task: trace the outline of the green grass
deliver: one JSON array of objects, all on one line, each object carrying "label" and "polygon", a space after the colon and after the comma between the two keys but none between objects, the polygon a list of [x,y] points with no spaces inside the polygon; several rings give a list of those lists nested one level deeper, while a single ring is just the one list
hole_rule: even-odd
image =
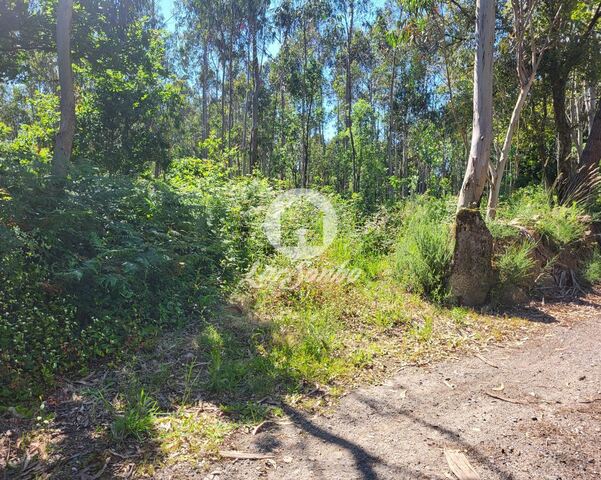
[{"label": "green grass", "polygon": [[200,465],[207,456],[216,456],[221,445],[225,438],[240,426],[237,422],[230,421],[226,418],[221,418],[213,413],[181,408],[173,412],[159,417],[155,420],[154,425],[156,432],[155,441],[159,443],[160,450],[166,457],[166,463],[187,462]]},{"label": "green grass", "polygon": [[584,211],[576,205],[568,206],[553,205],[547,192],[541,187],[528,187],[517,191],[499,208],[497,218],[488,224],[490,230],[494,238],[500,239],[517,238],[520,226],[534,231],[559,248],[572,243],[582,238],[587,227],[581,219]]},{"label": "green grass", "polygon": [[530,241],[520,242],[510,245],[505,250],[495,261],[496,266],[499,272],[499,281],[501,286],[511,285],[520,286],[527,284],[528,277],[532,274],[533,268],[535,264],[532,254],[534,246]]},{"label": "green grass", "polygon": [[411,291],[421,294],[437,302],[442,302],[447,296],[445,282],[449,272],[453,252],[451,230],[451,218],[446,208],[446,204],[441,201],[432,199],[422,199],[418,201],[408,202],[405,208],[405,215],[396,248],[396,258],[395,269],[398,280]]},{"label": "green grass", "polygon": [[150,435],[153,429],[155,417],[158,411],[157,402],[144,392],[143,388],[139,393],[131,398],[126,399],[125,404],[121,411],[118,411],[115,418],[112,423],[110,429],[112,437],[116,442],[122,442],[128,439],[134,439],[141,442],[145,437]]},{"label": "green grass", "polygon": [[582,238],[588,226],[580,219],[583,213],[580,209],[575,206],[568,207],[564,206],[556,206],[544,214],[537,222],[537,229],[541,234],[549,239],[559,247],[571,244]]},{"label": "green grass", "polygon": [[595,284],[601,282],[601,252],[596,248],[592,255],[587,261],[583,269],[583,275],[586,281],[590,284]]}]

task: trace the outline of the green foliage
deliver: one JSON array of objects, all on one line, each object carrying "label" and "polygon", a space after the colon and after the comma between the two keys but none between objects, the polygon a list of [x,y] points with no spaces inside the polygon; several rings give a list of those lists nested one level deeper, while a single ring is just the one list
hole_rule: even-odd
[{"label": "green foliage", "polygon": [[516,238],[519,234],[519,229],[515,226],[507,224],[506,222],[496,219],[492,221],[488,220],[487,222],[487,226],[494,240],[500,241],[508,239]]},{"label": "green foliage", "polygon": [[167,326],[178,326],[199,316],[219,298],[225,285],[246,269],[252,260],[268,251],[259,221],[262,201],[272,197],[267,182],[249,179],[228,186],[221,180],[220,171],[209,164],[206,177],[200,178],[197,187],[187,189],[158,181],[137,180],[129,177],[75,176],[68,185],[64,196],[49,196],[35,176],[19,175],[11,178],[9,192],[0,199],[0,280],[3,285],[0,295],[0,377],[6,389],[0,393],[4,396],[14,389],[30,395],[53,380],[56,373],[85,366],[91,359],[118,354],[125,348],[138,345]]},{"label": "green foliage", "polygon": [[583,269],[583,274],[586,281],[590,284],[598,284],[601,280],[601,252],[599,252],[599,249],[595,249],[592,256],[588,259]]},{"label": "green foliage", "polygon": [[[21,98],[24,93],[21,88],[14,86],[10,94],[15,96],[15,100],[24,102],[16,111],[12,111],[13,121],[18,119],[18,124],[13,127],[1,122],[2,135],[0,137],[0,169],[13,169],[18,170],[23,166],[30,172],[45,172],[51,158],[51,150],[56,132],[59,117],[57,109],[58,105],[58,96],[54,94],[35,91],[32,96]],[[0,114],[0,118],[4,115]]]},{"label": "green foliage", "polygon": [[583,214],[582,210],[575,205],[570,207],[564,206],[557,206],[544,214],[537,223],[537,227],[538,231],[559,246],[567,245],[583,238],[587,226],[581,219]]},{"label": "green foliage", "polygon": [[[167,168],[171,144],[170,134],[179,121],[182,104],[182,85],[170,78],[164,64],[165,40],[158,31],[149,31],[145,18],[127,25],[117,38],[102,36],[94,38],[91,55],[78,66],[78,73],[85,90],[78,103],[77,114],[80,134],[76,140],[75,155],[102,167],[110,172],[138,173],[146,170],[151,162],[163,169]],[[115,41],[124,42],[117,47]]]},{"label": "green foliage", "polygon": [[498,212],[498,218],[489,225],[493,234],[497,238],[509,237],[518,230],[511,224],[534,229],[549,241],[560,247],[570,244],[582,238],[587,227],[581,218],[585,212],[576,205],[566,206],[552,205],[547,192],[541,187],[532,187],[522,188],[514,194]]},{"label": "green foliage", "polygon": [[445,201],[438,200],[428,197],[421,199],[407,202],[404,208],[403,224],[397,246],[396,253],[396,273],[400,281],[410,290],[427,296],[437,301],[442,301],[446,296],[445,282],[448,274],[452,257],[452,244],[449,212]]},{"label": "green foliage", "polygon": [[132,398],[127,398],[122,412],[117,413],[115,420],[111,423],[111,434],[114,440],[121,442],[130,439],[141,441],[153,431],[155,417],[158,410],[158,406],[155,400],[146,394],[142,388],[138,394]]},{"label": "green foliage", "polygon": [[532,254],[534,246],[531,242],[518,242],[507,247],[501,255],[496,260],[496,266],[499,272],[499,282],[501,287],[512,286],[522,286],[527,285],[527,279],[531,276],[533,268],[535,264]]}]

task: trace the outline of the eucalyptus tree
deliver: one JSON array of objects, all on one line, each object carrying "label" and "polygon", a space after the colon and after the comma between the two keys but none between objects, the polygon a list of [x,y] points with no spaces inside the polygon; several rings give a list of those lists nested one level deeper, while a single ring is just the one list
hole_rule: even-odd
[{"label": "eucalyptus tree", "polygon": [[286,43],[280,51],[280,59],[283,79],[283,86],[293,102],[299,118],[301,139],[300,140],[301,152],[298,168],[300,175],[300,186],[308,187],[310,176],[311,150],[312,145],[311,136],[315,129],[316,121],[317,102],[322,98],[322,91],[324,78],[323,66],[326,60],[320,54],[320,47],[325,30],[325,21],[328,17],[330,10],[329,2],[322,0],[310,0],[305,2],[294,3],[288,7],[292,21],[281,25],[287,29]]},{"label": "eucalyptus tree", "polygon": [[572,128],[567,112],[568,108],[567,98],[570,79],[574,71],[590,61],[590,56],[599,48],[597,27],[601,18],[601,1],[567,0],[545,0],[546,14],[552,26],[550,33],[553,43],[553,47],[549,49],[541,66],[551,91],[557,146],[556,160],[557,170],[555,182],[559,202],[563,203],[568,198],[563,187],[574,172],[576,163],[572,150],[573,143]]},{"label": "eucalyptus tree", "polygon": [[510,0],[513,26],[512,41],[515,54],[515,62],[519,87],[519,91],[505,135],[498,162],[490,162],[490,184],[487,208],[487,219],[495,219],[502,179],[510,154],[513,137],[518,127],[521,113],[533,83],[538,73],[539,66],[545,51],[551,46],[551,40],[548,33],[553,24],[557,21],[561,7],[559,7],[549,26],[545,19],[540,19],[540,0]]},{"label": "eucalyptus tree", "polygon": [[357,16],[365,9],[366,5],[365,0],[333,0],[334,11],[341,47],[343,52],[345,77],[344,84],[344,108],[345,142],[351,159],[353,186],[353,191],[359,191],[359,171],[357,163],[355,142],[352,127],[353,93],[353,65],[355,61],[355,52],[353,48],[353,41],[356,29]]},{"label": "eucalyptus tree", "polygon": [[474,62],[473,119],[471,147],[464,179],[458,198],[458,210],[455,223],[455,245],[452,272],[449,282],[453,295],[462,303],[468,305],[484,304],[492,282],[492,237],[481,217],[478,209],[485,186],[493,137],[493,51],[495,32],[495,0],[476,0],[476,48]]},{"label": "eucalyptus tree", "polygon": [[56,12],[56,35],[57,55],[60,89],[60,124],[55,144],[52,165],[52,173],[53,181],[59,185],[63,185],[67,177],[75,130],[75,99],[73,83],[73,72],[71,60],[71,35],[73,11],[73,0],[59,0]]},{"label": "eucalyptus tree", "polygon": [[247,22],[251,53],[250,52],[252,76],[251,107],[251,127],[250,138],[249,169],[252,173],[258,161],[259,112],[259,99],[261,84],[261,75],[258,54],[259,47],[258,46],[259,38],[264,32],[266,20],[266,12],[268,5],[268,0],[246,0],[246,6]]}]

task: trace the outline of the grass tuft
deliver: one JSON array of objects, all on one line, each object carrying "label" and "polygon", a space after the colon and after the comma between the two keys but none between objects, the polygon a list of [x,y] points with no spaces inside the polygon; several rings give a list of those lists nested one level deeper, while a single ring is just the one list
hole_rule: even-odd
[{"label": "grass tuft", "polygon": [[158,407],[156,401],[146,394],[143,389],[134,397],[126,401],[122,413],[118,414],[111,425],[111,434],[113,439],[118,442],[122,442],[127,439],[132,438],[138,441],[142,441],[146,436],[150,435],[154,425],[155,416],[158,411]]},{"label": "grass tuft", "polygon": [[535,264],[532,254],[534,247],[532,242],[527,241],[510,245],[496,260],[496,265],[499,271],[499,282],[501,286],[522,286],[527,284],[527,280],[531,274]]}]

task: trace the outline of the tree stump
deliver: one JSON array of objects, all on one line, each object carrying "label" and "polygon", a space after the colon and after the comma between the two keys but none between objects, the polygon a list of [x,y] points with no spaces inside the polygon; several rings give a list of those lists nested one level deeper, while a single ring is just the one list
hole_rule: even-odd
[{"label": "tree stump", "polygon": [[479,210],[473,209],[460,209],[457,213],[454,228],[454,236],[455,244],[449,286],[452,295],[460,305],[471,306],[478,306],[484,304],[495,281],[492,265],[493,238],[480,214]]}]

